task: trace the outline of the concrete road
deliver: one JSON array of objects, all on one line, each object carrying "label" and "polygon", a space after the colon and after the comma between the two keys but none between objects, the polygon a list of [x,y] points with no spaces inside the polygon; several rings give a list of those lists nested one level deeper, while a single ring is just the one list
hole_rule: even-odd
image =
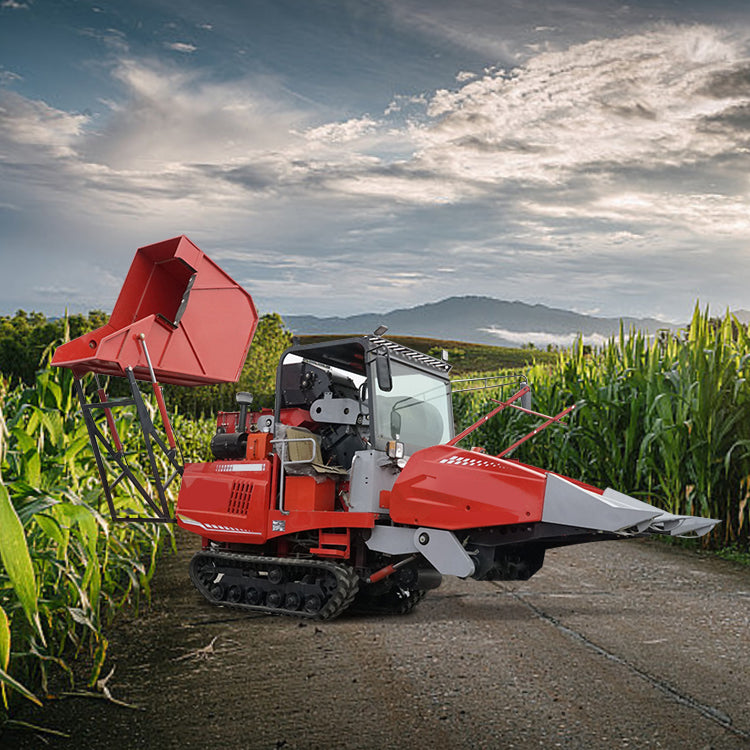
[{"label": "concrete road", "polygon": [[108,685],[114,697],[141,709],[122,708],[92,697],[53,701],[45,713],[24,716],[70,732],[71,739],[42,741],[31,733],[7,733],[0,741],[13,748],[239,748],[243,749],[382,748],[750,748],[750,569],[643,541],[598,543],[549,552],[543,571],[524,583],[484,583],[448,579],[408,616],[387,618],[344,616],[333,622],[317,624],[282,618],[246,616],[203,602],[192,588],[186,571],[193,541],[181,536],[179,554],[164,561],[155,581],[152,606],[141,619],[121,623],[112,636],[108,665],[116,667]]}]

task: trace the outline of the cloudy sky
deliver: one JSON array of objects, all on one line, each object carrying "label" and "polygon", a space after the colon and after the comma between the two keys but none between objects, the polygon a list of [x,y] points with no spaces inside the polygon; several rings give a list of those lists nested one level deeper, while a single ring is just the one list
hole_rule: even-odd
[{"label": "cloudy sky", "polygon": [[136,247],[184,233],[251,291],[260,310],[294,314],[345,315],[407,307],[456,295],[476,294],[543,304],[606,316],[635,315],[685,321],[697,298],[716,312],[750,306],[750,8],[745,0],[637,0],[628,4],[599,0],[27,0],[0,1],[0,315],[22,308],[51,314],[111,308]]}]

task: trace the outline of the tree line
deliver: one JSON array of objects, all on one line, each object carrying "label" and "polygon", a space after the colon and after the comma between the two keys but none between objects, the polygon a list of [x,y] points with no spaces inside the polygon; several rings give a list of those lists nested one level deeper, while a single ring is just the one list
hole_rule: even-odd
[{"label": "tree line", "polygon": [[109,315],[100,310],[89,311],[88,315],[76,314],[61,318],[48,318],[42,313],[19,310],[13,315],[0,316],[0,372],[5,380],[14,385],[19,384],[34,385],[36,374],[46,350],[56,342],[61,342],[65,336],[66,326],[71,339],[106,324]]}]

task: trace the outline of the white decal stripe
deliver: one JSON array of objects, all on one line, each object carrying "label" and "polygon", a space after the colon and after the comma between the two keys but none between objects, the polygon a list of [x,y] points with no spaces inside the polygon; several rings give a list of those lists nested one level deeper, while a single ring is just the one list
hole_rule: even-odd
[{"label": "white decal stripe", "polygon": [[215,464],[215,472],[257,472],[266,470],[265,464],[243,464]]},{"label": "white decal stripe", "polygon": [[477,459],[459,456],[453,456],[449,458],[441,459],[440,462],[448,465],[463,466],[493,467],[502,468],[501,464],[487,460]]},{"label": "white decal stripe", "polygon": [[189,525],[197,526],[207,531],[220,531],[224,533],[230,533],[255,536],[263,536],[263,534],[259,532],[255,532],[235,527],[230,527],[214,524],[205,523],[192,519],[181,514],[178,514],[178,518],[183,522]]}]

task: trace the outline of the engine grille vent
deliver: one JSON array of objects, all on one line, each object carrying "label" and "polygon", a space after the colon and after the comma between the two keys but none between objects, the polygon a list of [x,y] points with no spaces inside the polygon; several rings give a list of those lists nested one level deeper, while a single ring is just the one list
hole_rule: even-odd
[{"label": "engine grille vent", "polygon": [[232,486],[227,509],[227,513],[245,516],[247,513],[252,493],[253,483],[248,481],[235,481]]}]

